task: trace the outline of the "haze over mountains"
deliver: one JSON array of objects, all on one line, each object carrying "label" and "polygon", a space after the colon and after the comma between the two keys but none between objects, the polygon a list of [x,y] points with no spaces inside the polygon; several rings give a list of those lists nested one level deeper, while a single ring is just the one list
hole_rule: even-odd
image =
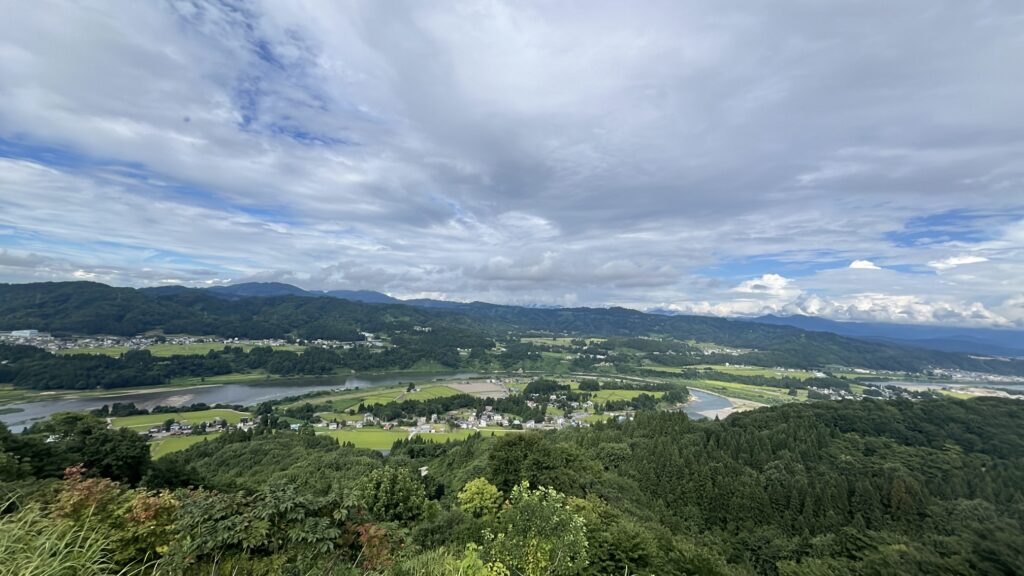
[{"label": "haze over mountains", "polygon": [[829,332],[845,336],[869,340],[894,343],[945,351],[1024,357],[1024,331],[959,327],[932,326],[880,323],[839,322],[822,318],[806,316],[780,316],[768,315],[753,319],[763,323],[792,326],[807,330]]}]

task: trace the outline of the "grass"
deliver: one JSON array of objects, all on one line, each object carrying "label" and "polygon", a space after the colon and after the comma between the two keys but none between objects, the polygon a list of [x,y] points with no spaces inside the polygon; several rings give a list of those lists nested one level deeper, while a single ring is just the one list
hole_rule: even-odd
[{"label": "grass", "polygon": [[113,561],[114,544],[103,530],[97,530],[91,518],[75,523],[57,520],[47,515],[38,506],[31,506],[12,514],[0,516],[0,576],[51,575],[55,576],[72,575],[78,576],[127,575],[141,574],[145,566],[140,566],[119,570]]},{"label": "grass", "polygon": [[448,386],[431,386],[429,387],[422,387],[418,390],[414,392],[405,394],[402,398],[404,400],[424,400],[452,396],[462,393]]},{"label": "grass", "polygon": [[299,400],[285,405],[285,408],[297,406],[306,403],[318,404],[329,403],[332,407],[331,412],[341,413],[360,404],[368,405],[386,404],[407,399],[416,400],[424,400],[461,394],[456,390],[444,384],[420,383],[416,392],[406,393],[406,384],[346,391],[335,394]]},{"label": "grass", "polygon": [[241,418],[251,416],[249,413],[226,409],[212,409],[199,411],[141,415],[113,418],[112,422],[115,427],[122,427],[144,429],[162,425],[167,419],[173,419],[181,423],[196,424],[204,421],[210,422],[216,419],[222,419],[231,424],[238,424]]},{"label": "grass", "polygon": [[409,433],[404,430],[385,430],[377,428],[365,428],[361,429],[347,429],[321,432],[334,438],[341,442],[350,442],[357,447],[378,450],[389,450],[395,441],[407,438]]},{"label": "grass", "polygon": [[813,372],[798,370],[783,370],[770,368],[751,366],[731,366],[708,364],[679,367],[651,366],[648,368],[659,371],[673,373],[678,373],[695,369],[710,369],[719,372],[737,375],[752,376],[761,376],[771,378],[791,377],[803,380],[814,376]]},{"label": "grass", "polygon": [[161,439],[151,441],[150,446],[152,458],[156,459],[170,453],[182,450],[194,444],[201,442],[210,438],[208,435],[187,435],[185,436],[171,436]]},{"label": "grass", "polygon": [[0,386],[0,405],[28,402],[40,399],[38,397],[42,391],[38,390],[16,388],[12,385],[4,384]]},{"label": "grass", "polygon": [[968,393],[952,391],[953,390],[945,390],[941,389],[937,391],[944,395],[955,398],[963,400],[977,397],[977,395]]},{"label": "grass", "polygon": [[601,390],[592,393],[592,400],[597,401],[604,402],[616,400],[630,400],[642,394],[646,394],[658,397],[662,396],[665,392],[660,392],[640,390]]},{"label": "grass", "polygon": [[283,378],[282,377],[270,375],[260,370],[242,373],[234,373],[204,377],[186,377],[173,379],[171,383],[175,385],[204,385],[222,384],[260,381]]},{"label": "grass", "polygon": [[363,415],[359,414],[350,414],[342,412],[321,412],[316,414],[322,419],[329,422],[333,420],[355,422],[363,419]]}]

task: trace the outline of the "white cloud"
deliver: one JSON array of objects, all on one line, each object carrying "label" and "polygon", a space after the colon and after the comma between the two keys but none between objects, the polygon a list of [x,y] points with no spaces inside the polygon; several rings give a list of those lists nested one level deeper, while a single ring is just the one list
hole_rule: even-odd
[{"label": "white cloud", "polygon": [[974,255],[963,255],[961,256],[954,256],[947,258],[928,262],[928,266],[932,267],[938,270],[946,270],[969,264],[979,263],[988,261],[988,258]]},{"label": "white cloud", "polygon": [[[1024,198],[1014,192],[1024,180],[1024,119],[1017,113],[1024,90],[1005,54],[1019,52],[1018,5],[917,1],[862,6],[853,0],[836,0],[825,8],[801,1],[726,9],[714,1],[646,3],[639,7],[597,1],[585,8],[544,2],[350,3],[310,0],[297,5],[255,0],[241,8],[213,2],[156,3],[114,0],[93,5],[54,0],[10,10],[0,22],[0,135],[0,280],[64,279],[80,271],[102,281],[139,285],[174,279],[198,286],[222,278],[276,278],[315,288],[372,288],[398,294],[441,293],[452,299],[577,304],[696,302],[710,314],[754,313],[799,305],[823,314],[901,315],[900,309],[948,304],[969,315],[971,302],[1000,314],[1024,275]],[[730,267],[753,260],[776,272],[737,284]],[[904,272],[962,267],[965,252],[991,260],[966,274]],[[863,294],[915,295],[894,304]]]},{"label": "white cloud", "polygon": [[1020,306],[1021,300],[1016,298],[1008,300],[996,310],[990,309],[980,302],[962,301],[948,298],[878,292],[865,292],[834,296],[825,296],[803,290],[792,280],[773,274],[767,274],[757,278],[745,281],[729,291],[743,296],[720,295],[716,301],[703,300],[668,303],[656,307],[682,313],[746,317],[774,314],[820,316],[843,321],[884,322],[919,324],[947,324],[952,325],[1014,327],[1024,326],[1024,309],[1011,313],[1001,313],[1004,309],[1009,311]]}]

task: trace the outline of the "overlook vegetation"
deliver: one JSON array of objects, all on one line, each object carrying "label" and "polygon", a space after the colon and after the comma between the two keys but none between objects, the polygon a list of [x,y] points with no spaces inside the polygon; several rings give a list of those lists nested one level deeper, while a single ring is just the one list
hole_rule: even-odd
[{"label": "overlook vegetation", "polygon": [[[1013,574],[1024,572],[1024,441],[1017,432],[1024,423],[1024,414],[1013,399],[980,398],[967,401],[952,399],[825,402],[787,405],[734,415],[723,421],[692,422],[684,414],[640,411],[632,421],[545,433],[529,432],[440,444],[412,440],[395,442],[389,456],[340,444],[331,437],[259,427],[250,432],[232,431],[151,462],[139,435],[107,430],[89,415],[62,416],[19,435],[0,433],[3,490],[13,498],[0,522],[0,556],[28,563],[26,541],[47,542],[30,561],[53,567],[69,558],[68,535],[90,534],[82,553],[103,566],[146,574],[686,574],[716,575]],[[98,450],[99,435],[119,448]]]}]

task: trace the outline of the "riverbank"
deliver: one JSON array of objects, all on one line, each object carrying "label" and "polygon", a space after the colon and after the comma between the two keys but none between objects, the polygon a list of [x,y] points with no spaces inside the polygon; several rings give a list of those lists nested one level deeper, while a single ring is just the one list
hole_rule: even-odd
[{"label": "riverbank", "polygon": [[[726,396],[698,388],[690,387],[691,392],[698,392],[726,400],[730,405],[726,407],[709,407],[705,410],[701,410],[699,406],[695,407],[694,412],[699,415],[712,420],[716,418],[723,419],[734,413],[739,412],[747,411],[768,406],[767,404],[741,399]],[[697,396],[697,402],[702,400]]]}]

